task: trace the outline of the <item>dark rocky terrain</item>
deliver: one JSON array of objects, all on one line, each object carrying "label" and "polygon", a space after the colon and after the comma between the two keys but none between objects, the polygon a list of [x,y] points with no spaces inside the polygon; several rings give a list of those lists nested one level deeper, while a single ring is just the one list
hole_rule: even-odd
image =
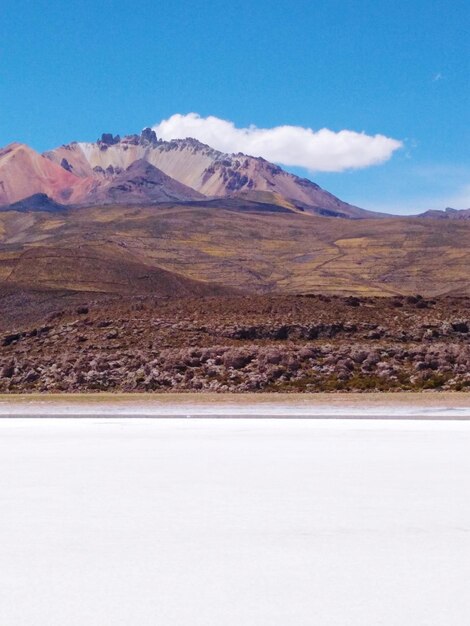
[{"label": "dark rocky terrain", "polygon": [[38,193],[1,208],[2,211],[11,211],[24,212],[37,211],[51,213],[61,212],[66,210],[66,206],[56,202],[43,193]]},{"label": "dark rocky terrain", "polygon": [[7,308],[14,313],[28,299],[29,318],[17,323],[2,323],[0,342],[0,391],[10,393],[22,392],[175,391],[285,391],[329,391],[470,390],[470,298],[449,297],[426,299],[419,296],[380,298],[321,296],[234,296],[171,298],[104,296],[64,293],[52,300],[39,293],[24,293],[22,297],[11,293]]}]

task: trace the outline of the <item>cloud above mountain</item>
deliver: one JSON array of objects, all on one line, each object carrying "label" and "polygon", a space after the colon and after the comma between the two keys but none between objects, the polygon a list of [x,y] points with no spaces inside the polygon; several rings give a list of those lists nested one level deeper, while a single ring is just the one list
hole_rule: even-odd
[{"label": "cloud above mountain", "polygon": [[240,152],[253,156],[260,156],[270,161],[284,165],[302,167],[314,172],[338,172],[346,170],[363,168],[382,163],[390,159],[394,152],[404,145],[401,141],[378,134],[373,136],[349,130],[333,131],[326,128],[315,131],[310,128],[286,125],[269,128],[259,128],[255,126],[244,128],[237,128],[233,122],[212,116],[202,117],[196,113],[176,114],[154,126],[157,136],[165,140],[193,137],[223,152],[234,153]]}]

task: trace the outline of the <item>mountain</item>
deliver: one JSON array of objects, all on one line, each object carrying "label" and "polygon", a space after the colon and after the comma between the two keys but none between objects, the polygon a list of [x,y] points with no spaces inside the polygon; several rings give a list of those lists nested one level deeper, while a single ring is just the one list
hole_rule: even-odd
[{"label": "mountain", "polygon": [[21,210],[42,210],[37,194],[46,195],[53,202],[63,205],[77,205],[81,206],[119,204],[135,204],[194,201],[219,198],[232,198],[235,202],[265,204],[322,216],[353,219],[386,217],[384,215],[364,210],[344,202],[309,180],[287,172],[262,158],[239,154],[222,153],[192,138],[163,141],[158,139],[154,131],[147,128],[139,135],[130,135],[122,138],[105,133],[96,143],[73,142],[40,155],[26,145],[14,143],[0,150],[0,206],[8,206],[32,197],[29,205],[22,205]]},{"label": "mountain", "polygon": [[238,154],[225,154],[192,138],[164,141],[158,139],[154,131],[146,129],[140,134],[122,137],[105,134],[95,143],[74,142],[45,153],[45,157],[68,172],[84,180],[109,180],[120,174],[136,161],[144,160],[159,169],[170,177],[208,197],[219,197],[255,194],[253,201],[258,201],[256,194],[263,193],[276,196],[281,203],[289,202],[295,208],[308,212],[334,217],[361,218],[382,217],[382,215],[367,211],[343,202],[308,179],[298,177],[261,158]]}]

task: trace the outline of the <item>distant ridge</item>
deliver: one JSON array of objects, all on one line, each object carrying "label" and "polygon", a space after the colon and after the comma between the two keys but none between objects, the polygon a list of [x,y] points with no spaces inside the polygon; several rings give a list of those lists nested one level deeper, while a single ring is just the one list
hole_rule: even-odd
[{"label": "distant ridge", "polygon": [[444,210],[429,210],[421,214],[420,213],[420,217],[429,218],[439,219],[468,220],[470,219],[470,208],[466,209],[459,210],[452,208],[448,207]]}]

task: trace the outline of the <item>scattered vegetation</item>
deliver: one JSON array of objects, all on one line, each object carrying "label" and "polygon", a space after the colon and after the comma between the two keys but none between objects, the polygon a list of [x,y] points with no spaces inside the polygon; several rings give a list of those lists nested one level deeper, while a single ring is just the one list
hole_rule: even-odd
[{"label": "scattered vegetation", "polygon": [[[447,298],[428,300],[419,297],[400,299],[401,307],[395,307],[395,299],[323,296],[310,295],[299,297],[279,296],[164,298],[137,297],[75,301],[71,308],[53,310],[44,316],[44,294],[38,294],[37,323],[5,328],[0,338],[0,392],[155,391],[286,392],[411,391],[470,390],[470,353],[467,298]],[[58,298],[49,302],[52,309],[65,301]],[[34,311],[32,294],[28,311]],[[14,300],[9,300],[9,308],[14,311]]]}]

